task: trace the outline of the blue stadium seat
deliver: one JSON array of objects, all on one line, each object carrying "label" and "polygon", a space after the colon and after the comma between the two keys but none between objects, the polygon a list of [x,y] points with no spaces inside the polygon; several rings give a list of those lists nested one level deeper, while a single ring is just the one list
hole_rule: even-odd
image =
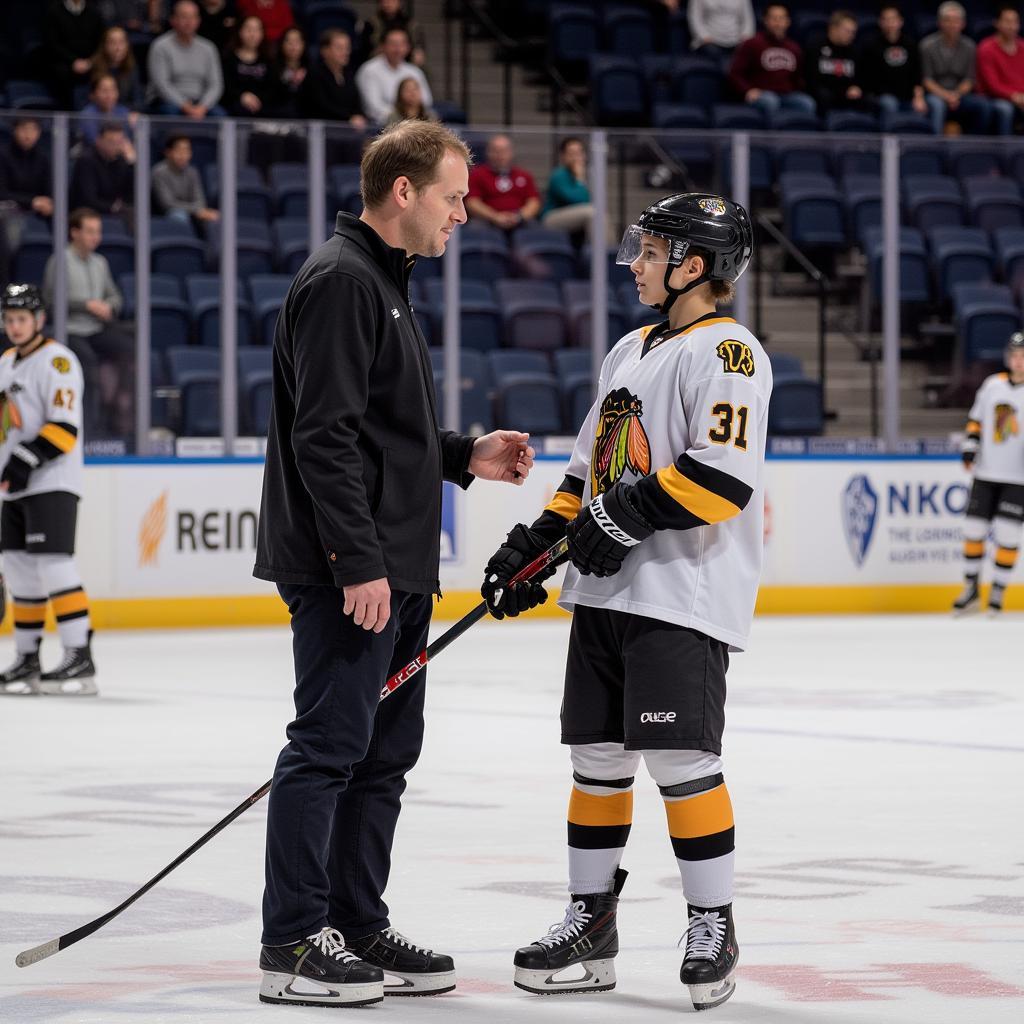
[{"label": "blue stadium seat", "polygon": [[720,66],[715,62],[699,56],[678,57],[673,64],[672,77],[674,99],[679,103],[696,105],[709,110],[722,99],[724,81]]},{"label": "blue stadium seat", "polygon": [[1014,307],[1008,307],[998,302],[964,302],[958,309],[957,319],[962,345],[963,362],[967,365],[977,361],[1001,363],[1007,340],[1012,333],[1021,329],[1021,312]]},{"label": "blue stadium seat", "polygon": [[271,166],[269,176],[271,196],[278,216],[285,217],[300,218],[308,215],[308,202],[309,174],[308,167],[303,163],[278,163]]},{"label": "blue stadium seat", "polygon": [[929,236],[938,297],[950,302],[955,284],[991,280],[995,262],[994,255],[986,232],[980,229],[951,226],[934,227]]},{"label": "blue stadium seat", "polygon": [[777,131],[798,132],[816,132],[821,130],[821,121],[816,115],[797,110],[780,110],[772,119],[771,127]]},{"label": "blue stadium seat", "polygon": [[[589,346],[592,333],[591,329],[592,321],[591,284],[589,280],[563,281],[562,291],[569,330],[569,337],[571,344],[582,347]],[[626,333],[625,322],[613,290],[609,289],[607,295],[607,332],[609,345],[613,344]],[[635,301],[635,294],[631,301]]]},{"label": "blue stadium seat", "polygon": [[[249,220],[239,218],[237,224],[236,268],[238,275],[244,277],[270,274],[274,271],[273,261],[274,253],[270,229],[266,222]],[[221,242],[221,224],[217,222],[206,224],[207,246],[207,260],[210,270],[216,270],[219,265]]]},{"label": "blue stadium seat", "polygon": [[289,275],[271,274],[252,276],[248,281],[252,302],[252,308],[256,326],[256,337],[262,345],[272,346],[278,314],[283,303],[291,282]]},{"label": "blue stadium seat", "polygon": [[198,238],[170,238],[152,241],[150,246],[151,260],[151,273],[171,275],[183,281],[190,275],[202,273],[205,269],[205,246]]},{"label": "blue stadium seat", "polygon": [[639,65],[631,58],[605,55],[595,55],[591,57],[590,72],[590,86],[591,102],[596,123],[601,125],[622,126],[643,124],[647,122],[649,109],[644,78]]},{"label": "blue stadium seat", "polygon": [[107,259],[112,274],[115,278],[134,271],[135,244],[133,239],[113,237],[104,239],[97,251]]},{"label": "blue stadium seat", "polygon": [[[485,433],[493,428],[493,412],[489,395],[490,379],[488,365],[483,353],[469,349],[461,349],[460,354],[460,429],[465,433]],[[444,351],[440,348],[431,348],[430,353],[436,395],[439,411],[443,410],[445,386],[444,377]]]},{"label": "blue stadium seat", "polygon": [[346,5],[335,0],[309,0],[304,6],[302,20],[305,26],[307,39],[316,40],[323,31],[329,28],[339,28],[346,32],[351,38],[355,38],[355,32],[358,20],[355,11]]},{"label": "blue stadium seat", "polygon": [[867,149],[860,147],[844,145],[837,147],[834,152],[834,161],[838,178],[843,179],[853,175],[879,178],[881,173],[881,154],[879,149]]},{"label": "blue stadium seat", "polygon": [[774,383],[787,379],[802,379],[804,375],[802,362],[798,357],[788,354],[769,350],[768,354]]},{"label": "blue stadium seat", "polygon": [[993,233],[993,237],[1001,277],[1011,288],[1015,294],[1021,294],[1024,289],[1024,228],[1018,227],[997,228]]},{"label": "blue stadium seat", "polygon": [[649,103],[653,106],[660,103],[669,104],[675,102],[672,74],[674,58],[668,54],[656,53],[645,53],[640,56],[640,66],[644,75]]},{"label": "blue stadium seat", "polygon": [[518,428],[536,435],[559,433],[562,428],[562,420],[559,388],[546,358],[541,353],[516,351],[495,351],[489,357],[492,378],[495,388],[495,420],[500,425],[519,421],[524,425]]},{"label": "blue stadium seat", "polygon": [[150,222],[150,237],[151,241],[182,238],[195,239],[197,235],[191,221],[169,216],[154,216]]},{"label": "blue stadium seat", "polygon": [[[239,218],[259,220],[269,222],[273,214],[271,191],[264,182],[259,169],[250,165],[241,165],[237,167],[236,188],[236,213]],[[213,207],[219,207],[220,179],[220,170],[216,164],[210,164],[202,169],[207,201]]]},{"label": "blue stadium seat", "polygon": [[851,174],[843,178],[841,188],[848,225],[854,239],[863,247],[865,230],[870,227],[881,226],[882,208],[882,195],[880,178],[876,176]]},{"label": "blue stadium seat", "polygon": [[179,432],[185,436],[217,436],[220,432],[220,367],[219,354],[214,350],[188,346],[169,349],[165,354],[171,384],[181,391]]},{"label": "blue stadium seat", "polygon": [[[199,345],[211,348],[218,348],[220,343],[220,278],[213,274],[190,275],[185,282],[187,302],[192,313],[196,339]],[[249,345],[253,336],[251,307],[247,301],[239,295],[236,314],[237,345]]]},{"label": "blue stadium seat", "polygon": [[[628,283],[633,287],[634,277],[628,266],[616,263],[618,249],[617,245],[608,247],[606,269],[608,288],[616,288],[623,284]],[[592,253],[589,245],[584,245],[580,254],[578,278],[589,278],[591,274],[591,263]]]},{"label": "blue stadium seat", "polygon": [[762,130],[767,126],[764,115],[761,109],[751,104],[722,103],[714,105],[711,112],[711,121],[716,130]]},{"label": "blue stadium seat", "polygon": [[949,160],[951,173],[966,183],[965,179],[984,176],[997,177],[1002,174],[1002,168],[999,151],[991,149],[972,149],[961,145],[950,149]]},{"label": "blue stadium seat", "polygon": [[980,282],[955,283],[952,288],[954,307],[958,313],[966,307],[982,305],[1010,310],[1016,310],[1016,305],[1012,291],[1008,285],[991,281],[978,281]]},{"label": "blue stadium seat", "polygon": [[542,280],[563,281],[575,278],[577,270],[577,254],[565,232],[542,228],[538,231],[522,228],[514,235],[512,253],[517,269],[522,276]]},{"label": "blue stadium seat", "polygon": [[786,233],[799,248],[839,250],[847,247],[847,237],[841,196],[830,178],[795,178],[789,174],[781,177],[783,213]]},{"label": "blue stadium seat", "polygon": [[945,174],[945,158],[943,150],[935,146],[916,146],[904,145],[901,150],[900,159],[900,173],[901,179],[921,175],[938,176]]},{"label": "blue stadium seat", "polygon": [[820,384],[812,380],[783,377],[775,380],[769,405],[768,434],[778,436],[818,436],[824,432],[824,413]]},{"label": "blue stadium seat", "polygon": [[885,131],[903,136],[915,134],[924,135],[934,135],[934,127],[929,116],[910,111],[890,114],[886,120]]},{"label": "blue stadium seat", "polygon": [[189,308],[181,298],[152,297],[150,305],[150,343],[153,350],[163,352],[171,348],[189,345],[190,340],[191,326],[191,317]]},{"label": "blue stadium seat", "polygon": [[649,13],[634,7],[620,7],[612,6],[605,9],[603,29],[605,51],[614,55],[635,57],[636,55],[653,52],[656,48],[653,23]]},{"label": "blue stadium seat", "polygon": [[12,280],[32,283],[42,285],[46,264],[53,252],[53,242],[51,230],[48,224],[35,218],[26,221],[18,249],[14,256],[11,268]]},{"label": "blue stadium seat", "polygon": [[[459,304],[461,341],[464,349],[487,351],[500,347],[503,339],[503,321],[490,284],[485,281],[472,278],[463,278],[460,282],[460,300]],[[432,278],[425,281],[425,305],[431,322],[433,336],[439,340],[443,338],[445,305],[444,300],[444,282],[442,278]]]},{"label": "blue stadium seat", "polygon": [[508,345],[515,348],[550,350],[565,347],[566,332],[561,299],[556,285],[549,282],[500,280],[495,287],[505,326],[504,336]]},{"label": "blue stadium seat", "polygon": [[481,241],[498,243],[508,249],[509,245],[507,232],[483,220],[472,220],[457,228],[460,242],[465,243]]},{"label": "blue stadium seat", "polygon": [[981,176],[968,178],[962,182],[972,224],[991,232],[1000,227],[1024,226],[1024,206],[1019,185],[1010,178]]},{"label": "blue stadium seat", "polygon": [[557,350],[551,354],[552,361],[557,374],[560,378],[564,378],[579,374],[590,375],[593,363],[590,349],[574,348]]},{"label": "blue stadium seat", "polygon": [[[151,299],[169,300],[180,300],[184,299],[183,282],[171,275],[150,273],[149,286]],[[134,304],[136,281],[134,272],[119,276],[117,282],[125,299],[126,307],[134,310]]]},{"label": "blue stadium seat", "polygon": [[563,6],[552,6],[548,22],[548,59],[559,69],[573,77],[579,74],[591,56],[600,49],[599,25],[594,9],[584,6],[567,5]]},{"label": "blue stadium seat", "polygon": [[548,356],[541,352],[506,349],[489,353],[487,359],[490,370],[490,380],[496,384],[509,374],[542,374],[551,373],[552,367]]},{"label": "blue stadium seat", "polygon": [[961,190],[956,179],[948,176],[914,175],[903,179],[903,202],[906,220],[922,231],[926,231],[935,226],[961,225],[965,223],[965,212]]},{"label": "blue stadium seat", "polygon": [[123,217],[116,215],[106,214],[101,216],[102,234],[102,238],[118,238],[131,239],[132,233]]},{"label": "blue stadium seat", "polygon": [[853,111],[831,111],[826,115],[825,124],[825,130],[831,132],[846,132],[868,134],[878,132],[880,127],[878,120],[875,116],[863,112]]},{"label": "blue stadium seat", "polygon": [[810,173],[828,176],[831,174],[831,154],[824,145],[799,145],[792,142],[777,144],[775,150],[775,159],[777,171],[780,177],[788,173]]},{"label": "blue stadium seat", "polygon": [[803,9],[798,9],[794,11],[792,34],[804,49],[826,34],[828,19],[828,14],[822,11]]},{"label": "blue stadium seat", "polygon": [[[462,276],[487,281],[494,281],[508,276],[511,272],[511,258],[507,243],[503,240],[481,238],[477,240],[463,241],[460,247],[460,264]],[[417,266],[433,263],[441,261],[421,260]]]},{"label": "blue stadium seat", "polygon": [[329,178],[330,190],[334,204],[338,210],[358,214],[362,208],[362,201],[360,191],[360,177],[358,165],[345,164],[329,167]]},{"label": "blue stadium seat", "polygon": [[593,383],[591,373],[592,362],[590,350],[582,349],[567,349],[552,353],[562,398],[564,426],[569,433],[578,433],[593,402]]},{"label": "blue stadium seat", "polygon": [[272,349],[265,347],[247,347],[238,347],[237,353],[238,369],[238,385],[241,415],[240,420],[240,429],[251,436],[265,436],[268,428],[272,397]]},{"label": "blue stadium seat", "polygon": [[57,109],[57,102],[46,84],[40,81],[12,79],[7,82],[5,88],[7,99],[7,105],[12,109],[20,109],[44,111]]},{"label": "blue stadium seat", "polygon": [[272,235],[274,250],[277,256],[277,268],[283,273],[294,276],[305,261],[309,254],[309,238],[310,230],[308,222],[302,218],[279,218],[272,223]]},{"label": "blue stadium seat", "polygon": [[[673,104],[657,103],[653,109],[653,122],[656,127],[672,131],[673,133],[706,130],[710,127],[707,110],[693,104]],[[688,166],[692,171],[696,169],[698,174],[711,167],[714,161],[715,149],[712,142],[673,134],[658,136],[658,142],[672,158]]]},{"label": "blue stadium seat", "polygon": [[[930,276],[927,252],[922,234],[916,228],[902,227],[899,233],[900,256],[899,265],[901,303],[909,305],[921,305],[931,302],[933,293]],[[869,263],[868,277],[871,294],[876,305],[880,302],[882,291],[883,236],[881,228],[867,227],[864,233],[864,244]]]}]

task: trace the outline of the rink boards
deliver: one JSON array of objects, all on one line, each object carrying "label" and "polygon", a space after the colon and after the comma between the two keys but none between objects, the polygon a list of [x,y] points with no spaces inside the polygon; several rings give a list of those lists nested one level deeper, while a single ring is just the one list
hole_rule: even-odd
[{"label": "rink boards", "polygon": [[[800,457],[770,457],[766,469],[765,562],[758,607],[761,613],[905,612],[947,609],[961,578],[961,523],[971,481],[957,459],[948,457]],[[262,477],[262,459],[96,460],[88,463],[79,523],[78,558],[99,628],[265,624],[285,621],[284,608],[272,585],[251,578]],[[465,493],[447,483],[442,528],[441,617],[456,618],[477,602],[481,568],[513,523],[533,520],[564,476],[564,457],[542,457],[524,486],[515,488],[478,481]],[[1010,587],[1007,607],[1024,609],[1024,587]],[[532,614],[562,615],[552,601]]]}]

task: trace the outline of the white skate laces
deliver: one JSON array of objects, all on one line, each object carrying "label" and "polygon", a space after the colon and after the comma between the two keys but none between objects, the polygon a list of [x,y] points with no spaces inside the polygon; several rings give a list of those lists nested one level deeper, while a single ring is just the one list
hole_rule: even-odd
[{"label": "white skate laces", "polygon": [[677,945],[682,945],[684,938],[686,941],[685,959],[699,959],[714,960],[720,951],[726,929],[726,920],[716,910],[703,913],[694,913],[689,917],[687,934],[682,937]]},{"label": "white skate laces", "polygon": [[430,955],[431,950],[415,945],[402,934],[392,927],[388,927],[383,933],[385,937],[400,946],[403,946],[413,952],[425,955]]},{"label": "white skate laces", "polygon": [[584,901],[580,900],[568,905],[563,921],[552,925],[547,935],[538,940],[538,944],[548,947],[557,945],[571,938],[578,938],[582,929],[591,918],[591,914],[587,913]]},{"label": "white skate laces", "polygon": [[350,963],[359,959],[356,955],[352,954],[345,948],[343,935],[337,930],[326,926],[317,935],[308,937],[309,942],[327,956],[332,958],[341,963]]}]

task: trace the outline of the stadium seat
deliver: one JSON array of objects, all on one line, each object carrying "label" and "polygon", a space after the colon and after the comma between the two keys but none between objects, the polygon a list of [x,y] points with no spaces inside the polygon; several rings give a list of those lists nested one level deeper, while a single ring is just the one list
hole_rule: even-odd
[{"label": "stadium seat", "polygon": [[[273,207],[270,189],[265,184],[258,168],[248,165],[241,165],[237,167],[236,188],[236,213],[239,218],[269,222],[273,213]],[[207,201],[211,206],[218,207],[220,203],[220,169],[215,163],[202,168]]]},{"label": "stadium seat", "polygon": [[[902,227],[899,232],[900,258],[899,262],[900,298],[902,304],[918,306],[930,303],[933,295],[926,247],[921,232],[914,228]],[[882,289],[883,233],[880,227],[867,227],[864,233],[864,244],[869,263],[868,279],[872,296],[876,305],[881,301]]]},{"label": "stadium seat", "polygon": [[924,135],[934,135],[934,127],[929,116],[910,111],[887,115],[884,131],[902,136],[915,134]]},{"label": "stadium seat", "polygon": [[[244,220],[239,218],[237,224],[236,270],[238,275],[242,277],[271,274],[274,270],[272,237],[268,225],[263,221]],[[206,224],[207,246],[207,263],[210,270],[216,271],[219,265],[221,242],[221,224],[217,222]]]},{"label": "stadium seat", "polygon": [[981,176],[967,178],[963,183],[971,223],[987,231],[993,231],[999,227],[1024,226],[1024,206],[1019,185],[1009,178]]},{"label": "stadium seat", "polygon": [[[220,343],[220,278],[213,274],[190,275],[185,282],[187,302],[192,314],[197,344],[204,347],[217,348]],[[237,300],[236,322],[237,342],[238,346],[249,345],[253,336],[251,306],[240,294]]]},{"label": "stadium seat", "polygon": [[817,381],[784,377],[775,381],[770,399],[768,421],[768,434],[779,436],[820,436],[824,430],[824,416],[821,389]]},{"label": "stadium seat", "polygon": [[653,22],[649,14],[634,7],[620,7],[612,6],[605,9],[603,25],[604,47],[606,52],[620,56],[633,57],[637,55],[655,51],[656,47]]},{"label": "stadium seat", "polygon": [[53,252],[53,241],[51,232],[48,224],[33,218],[26,221],[18,249],[15,254],[11,269],[12,280],[28,282],[41,285],[43,281],[46,264]]},{"label": "stadium seat", "polygon": [[309,241],[310,229],[307,220],[300,218],[279,218],[273,222],[271,231],[274,249],[277,257],[277,269],[282,273],[294,276],[298,271],[309,255]]},{"label": "stadium seat", "polygon": [[816,115],[797,110],[780,110],[772,119],[771,127],[777,131],[796,132],[816,132],[821,130],[821,123]]},{"label": "stadium seat", "polygon": [[[477,240],[463,241],[460,247],[461,276],[486,281],[494,281],[509,276],[511,272],[511,258],[507,242],[497,239],[487,240],[481,238]],[[418,265],[427,264],[440,261],[421,260]]]},{"label": "stadium seat", "polygon": [[766,127],[765,117],[761,109],[751,104],[730,104],[715,104],[711,112],[711,122],[716,130],[732,130],[736,131],[761,130]]},{"label": "stadium seat", "polygon": [[994,255],[985,231],[978,228],[968,228],[952,226],[934,227],[929,236],[938,297],[946,301],[952,301],[952,289],[956,284],[991,280],[995,262]]},{"label": "stadium seat", "polygon": [[782,196],[783,212],[786,234],[799,248],[838,250],[847,247],[847,237],[841,196],[831,179],[795,179],[791,176],[782,176]]},{"label": "stadium seat", "polygon": [[1017,296],[1024,293],[1024,228],[1018,227],[997,228],[993,233],[993,238],[999,267],[1002,278]]},{"label": "stadium seat", "polygon": [[940,176],[945,173],[944,151],[934,146],[920,147],[905,145],[901,148],[900,161],[900,175],[901,179],[922,175]]},{"label": "stadium seat", "polygon": [[561,433],[562,421],[559,387],[546,358],[541,353],[517,351],[500,351],[490,353],[489,359],[492,379],[495,387],[495,419],[498,426],[518,421],[524,425],[517,428],[535,435]]},{"label": "stadium seat", "polygon": [[707,111],[694,104],[671,104],[659,103],[653,107],[653,122],[655,126],[672,132],[674,134],[658,135],[658,142],[673,159],[687,166],[691,171],[699,174],[712,167],[715,155],[715,148],[712,142],[693,138],[678,133],[707,130],[710,126]]},{"label": "stadium seat", "polygon": [[115,238],[130,239],[132,236],[132,232],[122,216],[106,214],[101,216],[102,234],[102,238]]},{"label": "stadium seat", "polygon": [[672,71],[674,58],[670,55],[659,53],[646,53],[639,56],[640,66],[644,75],[648,99],[652,106],[659,104],[672,104],[675,100],[673,89]]},{"label": "stadium seat", "polygon": [[548,229],[531,230],[523,227],[514,235],[512,254],[517,269],[521,276],[542,280],[563,281],[575,278],[577,270],[577,254],[565,232]]},{"label": "stadium seat", "polygon": [[775,145],[775,163],[779,176],[789,173],[810,173],[831,176],[831,154],[824,145],[798,145],[793,142]]},{"label": "stadium seat", "polygon": [[877,227],[881,225],[882,213],[882,195],[880,179],[876,176],[866,175],[848,175],[842,179],[841,189],[848,226],[853,238],[863,247],[865,230],[870,227]]},{"label": "stadium seat", "polygon": [[536,374],[551,374],[552,365],[547,355],[542,352],[506,349],[489,353],[487,357],[491,381],[496,384],[509,375]]},{"label": "stadium seat", "polygon": [[308,216],[309,171],[307,165],[300,163],[279,163],[271,165],[269,177],[271,196],[277,215],[283,217],[299,218]]},{"label": "stadium seat", "polygon": [[965,212],[959,183],[952,176],[914,175],[903,179],[903,203],[906,213],[906,220],[922,231],[938,226],[962,225],[965,221]]},{"label": "stadium seat", "polygon": [[252,436],[266,436],[269,422],[272,392],[272,349],[265,347],[247,347],[237,349],[238,373],[238,386],[241,416],[239,426],[242,431]]},{"label": "stadium seat", "polygon": [[190,275],[202,273],[205,269],[205,246],[198,238],[182,238],[152,240],[150,248],[151,258],[151,273],[156,274],[168,274],[183,281]]},{"label": "stadium seat", "polygon": [[672,70],[673,98],[679,103],[696,105],[710,111],[722,98],[724,78],[718,63],[699,56],[676,58]]},{"label": "stadium seat", "polygon": [[135,249],[134,239],[113,237],[104,239],[97,251],[106,258],[112,274],[115,278],[134,271]]},{"label": "stadium seat", "polygon": [[190,346],[169,349],[166,354],[170,383],[181,391],[179,432],[185,436],[215,436],[220,434],[220,358],[216,350],[198,348]]},{"label": "stadium seat", "polygon": [[562,6],[552,6],[548,21],[548,60],[567,77],[577,80],[582,76],[591,56],[600,50],[600,36],[598,19],[593,9],[585,6],[566,5]]},{"label": "stadium seat", "polygon": [[153,296],[150,305],[150,338],[151,348],[158,352],[164,352],[172,348],[188,345],[190,341],[191,319],[189,308],[181,298],[159,297]]},{"label": "stadium seat", "polygon": [[[183,282],[171,275],[151,273],[149,279],[149,287],[151,299],[166,300],[180,300],[184,299]],[[134,273],[128,273],[120,276],[117,281],[127,304],[134,308],[136,281]]]},{"label": "stadium seat", "polygon": [[838,178],[843,179],[853,175],[879,178],[881,173],[881,154],[879,149],[867,149],[860,147],[844,145],[836,148],[833,157]]},{"label": "stadium seat", "polygon": [[253,275],[248,282],[252,299],[251,303],[256,325],[255,337],[263,345],[272,346],[278,314],[286,295],[292,279],[287,275],[271,274],[269,275]]},{"label": "stadium seat", "polygon": [[169,216],[156,216],[151,219],[149,228],[151,242],[182,238],[193,239],[198,238],[191,221]]},{"label": "stadium seat", "polygon": [[798,357],[789,354],[770,351],[768,353],[774,383],[787,379],[800,379],[804,377],[802,362]]},{"label": "stadium seat", "polygon": [[605,55],[595,55],[591,57],[590,72],[590,86],[591,102],[596,123],[601,125],[618,126],[634,126],[647,123],[649,109],[643,73],[633,58]]},{"label": "stadium seat", "polygon": [[961,145],[952,149],[949,154],[949,160],[951,173],[961,180],[966,187],[966,179],[973,178],[979,178],[983,176],[996,177],[1002,175],[1002,169],[999,152],[992,149],[972,149]]},{"label": "stadium seat", "polygon": [[[502,345],[503,324],[501,314],[494,298],[493,290],[488,282],[472,278],[463,278],[460,283],[460,334],[463,348],[479,351],[489,351]],[[440,341],[444,335],[444,282],[442,278],[432,278],[425,281],[425,302],[432,327],[432,336]]]},{"label": "stadium seat", "polygon": [[[482,353],[469,349],[461,349],[460,354],[460,429],[465,433],[485,433],[492,429],[494,420],[489,394],[490,378],[487,361]],[[439,416],[443,416],[445,384],[444,379],[444,351],[440,348],[431,348],[430,353]]]},{"label": "stadium seat", "polygon": [[7,105],[12,109],[19,109],[46,111],[57,109],[57,103],[48,86],[41,81],[12,79],[7,82],[5,88],[7,99]]},{"label": "stadium seat", "polygon": [[[618,246],[608,247],[606,269],[608,288],[618,288],[621,284],[629,283],[633,288],[634,277],[628,266],[616,262]],[[591,265],[592,253],[589,245],[584,245],[580,253],[578,277],[589,279],[591,275]]]},{"label": "stadium seat", "polygon": [[310,0],[304,4],[302,19],[305,26],[307,39],[316,40],[325,29],[332,28],[340,28],[352,38],[356,38],[357,16],[354,10],[336,0]]},{"label": "stadium seat", "polygon": [[564,426],[568,433],[578,433],[593,402],[593,382],[591,373],[592,361],[590,350],[580,349],[567,349],[552,353],[554,363],[561,393]]},{"label": "stadium seat", "polygon": [[825,119],[825,130],[829,132],[846,132],[868,134],[878,132],[880,127],[878,120],[874,115],[856,111],[833,111],[828,113]]},{"label": "stadium seat", "polygon": [[550,282],[499,280],[495,288],[505,325],[504,336],[507,344],[516,348],[550,350],[564,347],[566,331],[561,299],[556,285]]},{"label": "stadium seat", "polygon": [[824,12],[797,8],[794,13],[792,35],[805,50],[812,44],[826,34],[828,19],[828,14]]},{"label": "stadium seat", "polygon": [[1021,329],[1021,315],[1018,309],[1006,307],[999,303],[966,302],[959,308],[957,319],[962,345],[963,360],[965,365],[980,361],[985,362],[1002,362],[1007,339],[1012,333]]},{"label": "stadium seat", "polygon": [[[590,345],[592,319],[591,282],[586,280],[563,281],[562,291],[569,332],[569,340],[572,345],[584,348]],[[619,304],[613,289],[607,291],[607,333],[609,345],[613,344],[626,332],[625,323]],[[635,293],[631,302],[635,300]]]}]

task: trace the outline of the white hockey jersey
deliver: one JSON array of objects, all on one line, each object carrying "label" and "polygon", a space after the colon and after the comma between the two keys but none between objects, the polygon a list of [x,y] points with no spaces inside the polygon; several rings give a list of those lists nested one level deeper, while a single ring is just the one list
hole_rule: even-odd
[{"label": "white hockey jersey", "polygon": [[[602,366],[597,400],[580,431],[563,486],[547,509],[570,519],[582,504],[620,480],[636,484],[633,494],[639,509],[659,530],[628,554],[618,574],[605,578],[582,576],[570,565],[558,603],[569,609],[578,604],[627,612],[691,627],[741,650],[747,644],[763,560],[764,452],[772,374],[768,358],[754,335],[730,317],[710,314],[685,328],[647,327],[626,334],[609,353]],[[571,489],[584,492],[574,501]]]},{"label": "white hockey jersey", "polygon": [[1012,384],[1008,373],[1002,372],[988,377],[977,392],[969,414],[964,447],[965,452],[975,451],[974,472],[975,478],[991,482],[1024,484],[1024,384]]},{"label": "white hockey jersey", "polygon": [[34,445],[43,461],[30,475],[26,489],[13,495],[5,495],[3,500],[17,500],[26,496],[55,491],[69,492],[80,496],[82,492],[83,462],[81,437],[83,377],[78,359],[69,348],[52,340],[48,340],[24,359],[18,359],[15,349],[9,349],[0,356],[0,469],[5,466],[15,445]]}]

